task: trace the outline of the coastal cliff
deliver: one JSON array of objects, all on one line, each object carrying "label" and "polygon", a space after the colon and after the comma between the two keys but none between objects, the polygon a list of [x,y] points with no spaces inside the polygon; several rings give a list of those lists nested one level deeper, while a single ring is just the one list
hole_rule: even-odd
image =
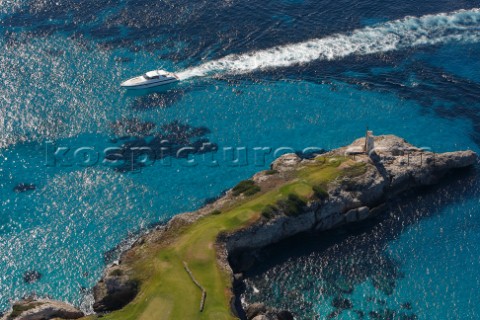
[{"label": "coastal cliff", "polygon": [[[351,162],[356,162],[358,174],[338,178],[327,185],[325,199],[308,201],[302,209],[302,214],[294,217],[287,215],[279,210],[272,219],[255,224],[234,233],[226,238],[225,248],[229,254],[237,251],[241,252],[251,249],[264,247],[302,232],[329,230],[350,223],[367,219],[381,212],[387,200],[407,190],[417,187],[432,185],[439,181],[444,175],[453,169],[467,167],[475,163],[477,155],[471,151],[465,151],[437,154],[419,149],[409,144],[402,139],[394,136],[380,136],[375,138],[375,150],[369,155],[359,152],[364,144],[364,139],[358,139],[349,146],[335,150],[320,157],[324,161],[339,161],[340,157],[349,156],[349,161],[342,163],[338,168],[352,171]],[[272,169],[278,171],[278,175],[284,175],[315,162],[319,158],[312,160],[303,160],[294,154],[288,154],[276,160],[272,165]],[[260,185],[265,184],[271,177],[263,171],[253,177],[253,181]]]},{"label": "coastal cliff", "polygon": [[[241,315],[236,314],[234,288],[242,280],[241,273],[249,269],[255,261],[250,252],[304,232],[320,232],[370,218],[382,212],[388,200],[405,191],[434,184],[453,170],[474,165],[478,157],[472,150],[438,154],[417,148],[398,137],[389,135],[358,139],[350,145],[309,159],[302,159],[294,154],[286,154],[273,162],[270,170],[259,172],[252,179],[243,181],[216,201],[194,212],[177,215],[166,225],[152,230],[138,239],[131,248],[123,253],[119,261],[106,269],[103,277],[94,288],[95,303],[93,309],[107,319],[234,319]],[[247,319],[293,319],[288,311],[274,310],[257,305],[248,307],[246,315]],[[25,317],[21,312],[16,316],[6,315],[1,319],[41,319]]]}]

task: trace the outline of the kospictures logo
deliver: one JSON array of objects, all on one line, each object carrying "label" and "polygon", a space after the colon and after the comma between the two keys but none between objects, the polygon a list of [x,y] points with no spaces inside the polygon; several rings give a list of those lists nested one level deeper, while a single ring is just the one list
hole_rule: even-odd
[{"label": "kospictures logo", "polygon": [[326,151],[320,147],[307,147],[300,151],[290,147],[228,147],[219,148],[215,143],[204,143],[185,146],[175,145],[166,140],[154,148],[147,146],[132,146],[127,144],[120,147],[109,147],[101,149],[90,146],[75,147],[58,146],[52,141],[46,141],[45,146],[45,165],[49,167],[70,167],[74,166],[87,167],[102,165],[124,171],[133,171],[156,164],[167,167],[175,165],[190,167],[202,165],[210,167],[217,167],[222,165],[235,167],[252,165],[258,167],[264,167],[283,154],[295,153],[304,158],[311,158]]},{"label": "kospictures logo", "polygon": [[[223,166],[235,167],[246,166],[265,167],[279,157],[285,154],[294,153],[303,158],[313,158],[327,151],[318,147],[308,147],[300,150],[289,147],[220,147],[210,142],[185,146],[176,145],[164,140],[154,148],[147,146],[126,143],[119,147],[109,147],[102,149],[91,147],[74,147],[58,146],[52,141],[45,142],[45,165],[49,167],[70,167],[74,166],[89,167],[100,165],[110,167],[122,172],[137,172],[146,167],[156,165],[163,167],[170,167],[177,166],[188,167],[205,166],[213,168]],[[377,158],[378,163],[391,162],[399,155],[403,160],[397,163],[402,166],[422,166],[428,162],[435,162],[435,155],[429,147],[409,149],[396,149],[376,148],[372,149],[368,155],[371,158]],[[344,155],[355,159],[359,154],[367,155],[364,151],[347,150]],[[327,157],[325,161],[334,162],[337,157]]]}]

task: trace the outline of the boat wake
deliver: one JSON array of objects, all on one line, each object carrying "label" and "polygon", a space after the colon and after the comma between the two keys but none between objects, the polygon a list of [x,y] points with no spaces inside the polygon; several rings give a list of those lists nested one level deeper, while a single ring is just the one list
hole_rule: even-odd
[{"label": "boat wake", "polygon": [[329,60],[340,59],[352,55],[365,55],[386,52],[408,48],[433,45],[451,42],[471,43],[480,41],[480,9],[476,8],[469,10],[462,10],[449,13],[443,13],[418,17],[409,17],[355,30],[346,34],[338,34],[319,39],[314,39],[299,43],[279,46],[264,50],[237,55],[229,55],[223,58],[200,65],[177,73],[180,79],[184,80],[189,78],[206,76],[214,74],[240,74],[263,70],[302,64],[317,60]]}]

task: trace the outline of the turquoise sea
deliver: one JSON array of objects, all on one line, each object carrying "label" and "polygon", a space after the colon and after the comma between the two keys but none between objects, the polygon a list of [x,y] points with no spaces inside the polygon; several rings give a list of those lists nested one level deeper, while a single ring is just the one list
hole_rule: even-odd
[{"label": "turquoise sea", "polygon": [[[377,134],[396,134],[416,145],[442,152],[463,149],[480,150],[480,9],[480,1],[354,1],[270,0],[259,2],[244,0],[213,1],[87,0],[42,0],[0,1],[0,271],[0,312],[7,309],[11,301],[31,294],[69,301],[89,312],[92,301],[91,289],[100,278],[103,268],[144,229],[163,223],[176,214],[196,209],[259,170],[266,169],[275,156],[287,151],[301,152],[310,147],[327,150],[346,145],[363,134],[367,126]],[[426,193],[419,193],[392,206],[389,216],[364,227],[352,235],[337,234],[299,241],[309,244],[290,258],[271,250],[265,264],[249,276],[243,300],[247,302],[266,300],[273,306],[293,308],[299,319],[402,319],[476,319],[480,317],[479,296],[480,268],[479,183],[474,172]],[[118,87],[122,80],[158,68],[180,73],[183,82],[160,90],[127,92]],[[154,161],[144,154],[131,153],[129,147],[147,147],[157,151],[169,150]],[[354,306],[334,315],[333,299],[348,299]],[[114,164],[106,148],[125,151],[122,159]],[[53,162],[55,147],[65,148],[66,159]]]}]

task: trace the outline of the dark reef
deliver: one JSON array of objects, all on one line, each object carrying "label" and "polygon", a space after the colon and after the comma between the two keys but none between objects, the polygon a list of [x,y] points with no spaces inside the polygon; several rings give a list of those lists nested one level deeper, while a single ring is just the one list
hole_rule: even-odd
[{"label": "dark reef", "polygon": [[26,271],[23,276],[23,279],[25,283],[33,283],[37,281],[41,278],[41,274],[37,271],[33,270],[29,271]]},{"label": "dark reef", "polygon": [[[202,154],[212,152],[218,149],[217,145],[205,137],[211,131],[206,127],[195,127],[176,121],[163,125],[157,130],[155,123],[142,121],[138,119],[122,119],[115,122],[111,125],[114,134],[121,140],[127,140],[118,148],[112,149],[106,153],[106,159],[113,163],[120,163],[120,165],[114,165],[115,170],[121,172],[129,172],[138,170],[156,161],[170,157],[174,157],[178,159],[186,159],[192,154]],[[112,142],[118,141],[113,139]]]},{"label": "dark reef", "polygon": [[36,189],[36,187],[34,184],[28,183],[21,183],[17,185],[16,185],[13,190],[17,193],[21,193],[29,191],[32,191]]}]

